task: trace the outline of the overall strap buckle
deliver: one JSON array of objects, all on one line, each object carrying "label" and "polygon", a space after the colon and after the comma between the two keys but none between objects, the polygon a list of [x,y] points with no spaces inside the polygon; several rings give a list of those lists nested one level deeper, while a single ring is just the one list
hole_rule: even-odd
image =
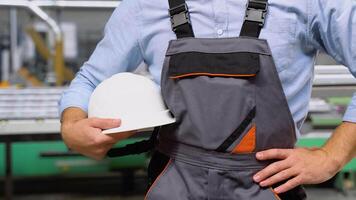
[{"label": "overall strap buckle", "polygon": [[258,23],[260,27],[263,27],[265,23],[265,20],[268,9],[268,2],[264,0],[249,0],[247,6],[247,8],[245,18],[246,21],[254,22]]},{"label": "overall strap buckle", "polygon": [[190,18],[189,15],[188,8],[186,3],[184,3],[180,5],[169,9],[169,14],[170,14],[172,30],[175,31],[177,30],[177,26],[178,27],[185,24],[191,24]]}]

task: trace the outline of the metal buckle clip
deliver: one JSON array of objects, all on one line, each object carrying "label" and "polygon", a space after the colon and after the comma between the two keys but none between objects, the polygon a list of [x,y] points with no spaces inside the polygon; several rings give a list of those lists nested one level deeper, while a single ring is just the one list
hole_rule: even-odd
[{"label": "metal buckle clip", "polygon": [[260,26],[263,27],[265,23],[265,20],[268,9],[268,3],[254,0],[249,0],[247,7],[245,18],[245,20],[259,23]]},{"label": "metal buckle clip", "polygon": [[169,9],[169,12],[171,20],[171,25],[173,30],[175,30],[177,27],[187,23],[191,24],[190,19],[188,11],[188,8],[186,4],[182,4],[178,6],[171,9]]}]

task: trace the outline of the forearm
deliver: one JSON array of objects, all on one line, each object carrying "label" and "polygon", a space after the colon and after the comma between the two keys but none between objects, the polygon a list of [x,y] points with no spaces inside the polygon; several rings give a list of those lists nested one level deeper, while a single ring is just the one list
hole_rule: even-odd
[{"label": "forearm", "polygon": [[344,122],[336,129],[331,137],[322,148],[324,151],[328,153],[329,158],[331,158],[334,164],[338,166],[338,170],[339,170],[352,159],[356,156],[356,123]]}]

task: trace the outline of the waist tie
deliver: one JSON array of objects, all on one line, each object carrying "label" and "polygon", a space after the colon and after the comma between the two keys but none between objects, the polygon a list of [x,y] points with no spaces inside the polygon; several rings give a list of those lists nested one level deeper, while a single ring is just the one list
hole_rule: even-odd
[{"label": "waist tie", "polygon": [[255,156],[255,153],[241,154],[237,154],[223,153],[210,150],[207,150],[189,145],[172,141],[165,139],[160,138],[157,148],[160,152],[167,155],[173,159],[179,161],[184,162],[189,164],[212,169],[225,170],[258,170],[263,168],[272,162],[270,161],[258,161]]}]

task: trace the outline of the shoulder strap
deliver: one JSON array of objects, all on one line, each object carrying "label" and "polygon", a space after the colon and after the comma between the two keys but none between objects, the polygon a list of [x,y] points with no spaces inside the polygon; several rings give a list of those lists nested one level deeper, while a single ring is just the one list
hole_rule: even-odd
[{"label": "shoulder strap", "polygon": [[171,19],[171,23],[172,29],[176,34],[177,38],[192,37],[194,37],[193,29],[192,28],[188,9],[187,5],[185,1],[186,0],[168,0],[170,9],[169,10],[169,14]]},{"label": "shoulder strap", "polygon": [[265,19],[268,8],[268,0],[249,0],[248,3],[246,11],[245,20],[243,24],[240,36],[245,36],[254,37],[258,38],[263,27],[265,23]]}]

